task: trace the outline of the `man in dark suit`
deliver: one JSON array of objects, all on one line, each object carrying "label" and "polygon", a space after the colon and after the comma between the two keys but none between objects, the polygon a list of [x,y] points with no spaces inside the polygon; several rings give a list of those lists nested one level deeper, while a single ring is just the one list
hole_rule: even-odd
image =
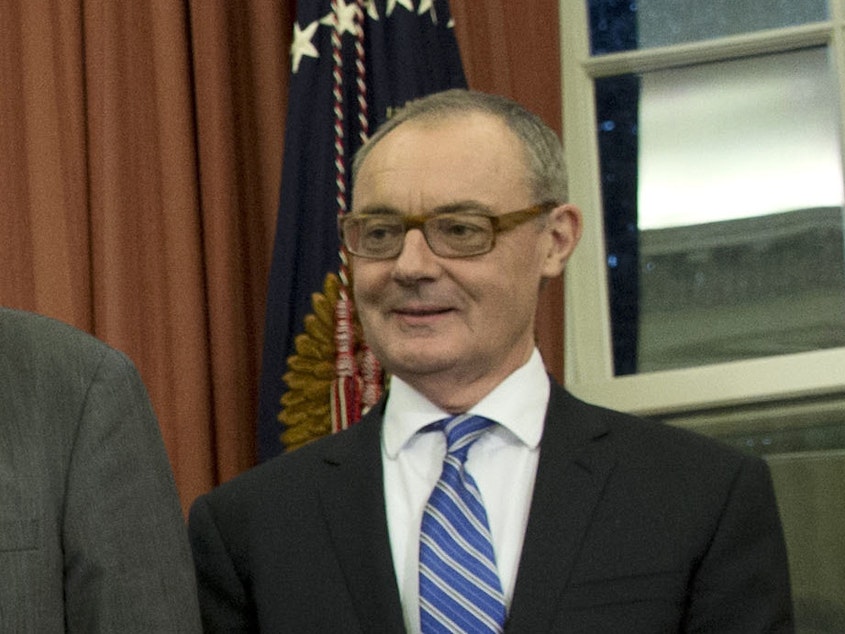
[{"label": "man in dark suit", "polygon": [[57,321],[28,313],[0,308],[0,632],[40,633],[45,632],[199,632],[201,628],[189,545],[170,467],[147,394],[134,367],[125,356],[88,335]]},{"label": "man in dark suit", "polygon": [[[351,256],[355,301],[367,341],[391,377],[388,395],[353,428],[266,463],[197,500],[189,523],[204,623],[209,632],[420,632],[787,632],[793,630],[785,545],[766,463],[691,433],[587,405],[550,381],[534,343],[534,315],[542,282],[561,273],[581,234],[581,213],[568,202],[560,142],[546,125],[509,100],[465,91],[448,91],[409,104],[380,129],[355,159],[353,209],[342,222],[343,241]],[[460,430],[472,425],[472,441]]]}]

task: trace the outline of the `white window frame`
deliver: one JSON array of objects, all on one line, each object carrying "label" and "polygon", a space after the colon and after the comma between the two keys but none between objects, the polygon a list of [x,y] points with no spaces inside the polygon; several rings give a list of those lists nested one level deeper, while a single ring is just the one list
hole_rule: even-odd
[{"label": "white window frame", "polygon": [[[845,105],[845,0],[831,0],[830,21],[691,43],[590,57],[586,0],[560,0],[561,66],[564,141],[570,181],[570,199],[583,210],[585,222],[583,237],[567,268],[565,292],[565,381],[568,389],[585,400],[616,409],[646,415],[680,417],[691,412],[731,406],[773,403],[818,396],[835,398],[845,394],[845,347],[688,368],[621,376],[614,376],[597,139],[594,79],[605,77],[798,49],[813,46],[830,46],[838,70],[840,103]],[[845,131],[845,118],[840,107],[840,123]]]}]

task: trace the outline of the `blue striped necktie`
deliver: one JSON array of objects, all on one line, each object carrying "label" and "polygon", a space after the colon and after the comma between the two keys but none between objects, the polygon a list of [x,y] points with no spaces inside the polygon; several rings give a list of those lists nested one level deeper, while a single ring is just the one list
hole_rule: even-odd
[{"label": "blue striped necktie", "polygon": [[437,633],[452,634],[464,632],[468,633],[503,632],[506,613],[503,592],[497,570],[487,516],[477,484],[463,468],[469,448],[494,422],[479,416],[462,415],[433,424],[432,428],[441,429],[446,434],[447,450],[442,472],[425,508],[421,525],[419,583],[421,629],[424,634]]}]

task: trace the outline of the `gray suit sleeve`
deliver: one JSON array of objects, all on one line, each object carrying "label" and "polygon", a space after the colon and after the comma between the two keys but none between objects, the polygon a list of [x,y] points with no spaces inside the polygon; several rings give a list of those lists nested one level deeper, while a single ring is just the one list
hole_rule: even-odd
[{"label": "gray suit sleeve", "polygon": [[66,625],[69,632],[200,632],[195,584],[186,533],[169,462],[145,388],[131,362],[123,354],[109,349],[104,355],[84,398],[70,457],[62,526],[65,578]]}]

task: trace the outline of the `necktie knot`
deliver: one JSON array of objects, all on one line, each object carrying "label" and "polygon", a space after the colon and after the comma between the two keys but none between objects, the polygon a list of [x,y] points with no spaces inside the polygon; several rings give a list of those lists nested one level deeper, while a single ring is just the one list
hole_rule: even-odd
[{"label": "necktie knot", "polygon": [[481,416],[463,414],[440,422],[436,425],[441,428],[446,437],[447,447],[447,454],[455,457],[463,464],[466,460],[470,446],[488,430],[495,422]]}]

